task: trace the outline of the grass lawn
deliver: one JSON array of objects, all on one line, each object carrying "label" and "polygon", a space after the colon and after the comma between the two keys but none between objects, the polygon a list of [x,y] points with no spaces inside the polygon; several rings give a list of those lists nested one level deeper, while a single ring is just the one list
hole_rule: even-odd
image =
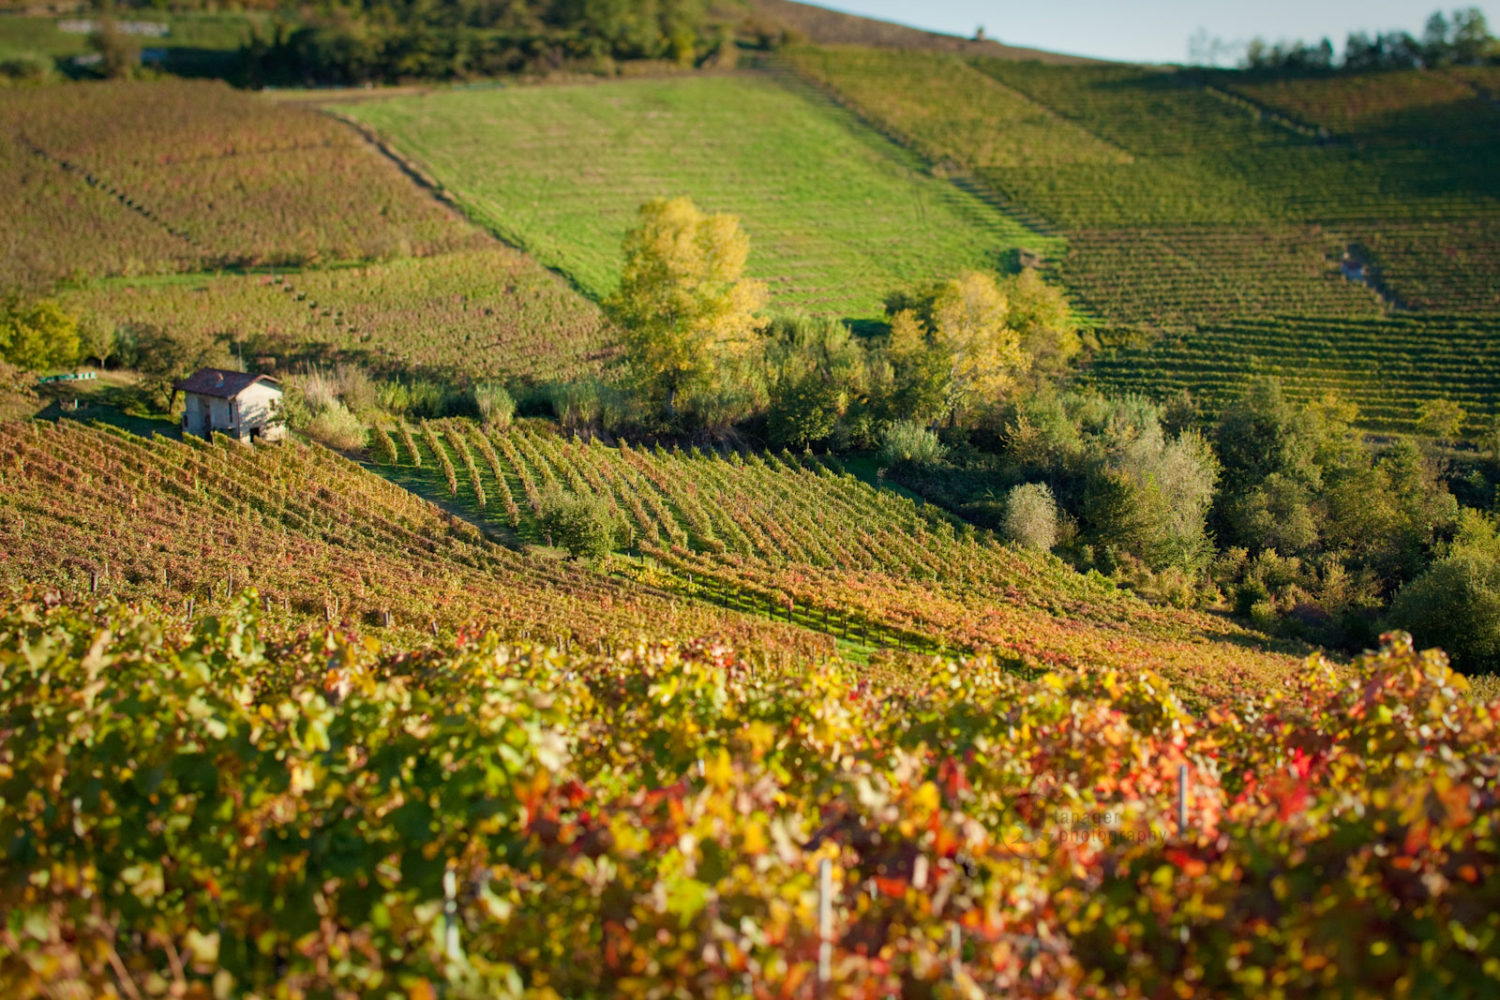
[{"label": "grass lawn", "polygon": [[607,295],[617,282],[621,239],[641,202],[656,196],[690,195],[702,209],[739,215],[752,243],[751,274],[770,283],[774,307],[868,319],[880,314],[882,298],[894,288],[974,267],[996,267],[1017,247],[1052,255],[1061,243],[1031,232],[974,197],[921,171],[915,158],[835,107],[790,90],[772,77],[734,76],[438,92],[335,106],[379,130],[455,193],[475,219],[568,275],[593,296]]}]

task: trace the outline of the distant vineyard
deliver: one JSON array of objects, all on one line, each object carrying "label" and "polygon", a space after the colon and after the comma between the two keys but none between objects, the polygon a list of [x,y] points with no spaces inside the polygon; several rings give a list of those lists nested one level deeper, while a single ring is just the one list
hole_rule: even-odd
[{"label": "distant vineyard", "polygon": [[[1258,649],[1264,642],[1214,617],[1151,607],[1096,578],[1082,577],[1054,558],[1025,554],[986,539],[927,506],[875,489],[815,458],[659,451],[570,441],[534,429],[489,433],[474,423],[454,421],[434,424],[442,433],[396,435],[409,442],[390,473],[467,505],[472,515],[531,542],[544,542],[538,516],[550,491],[603,496],[629,528],[628,547],[646,557],[643,564],[619,559],[618,572],[744,611],[779,616],[840,637],[921,651],[991,649],[1034,665],[1150,663],[1196,694],[1273,684],[1292,661]],[[472,448],[472,467],[462,449]]]},{"label": "distant vineyard", "polygon": [[807,631],[739,615],[592,573],[562,561],[530,559],[484,540],[478,530],[321,447],[291,445],[251,449],[238,445],[135,438],[117,430],[65,422],[50,424],[0,424],[0,546],[7,555],[0,568],[3,582],[158,600],[184,615],[226,607],[240,590],[255,586],[270,612],[289,625],[325,620],[406,637],[480,624],[551,641],[597,641],[606,636],[627,637],[643,622],[753,639],[772,648],[827,651],[833,644]]},{"label": "distant vineyard", "polygon": [[[1233,397],[1252,374],[1279,374],[1300,394],[1336,389],[1359,403],[1367,424],[1387,428],[1410,427],[1416,402],[1447,395],[1479,414],[1494,410],[1487,343],[1500,312],[1500,189],[1492,165],[1500,116],[1491,102],[1500,75],[1477,70],[1312,78],[1261,83],[1241,75],[1120,66],[1057,66],[997,59],[971,59],[971,66],[1006,86],[1012,105],[976,97],[967,66],[931,55],[814,49],[791,63],[933,159],[956,158],[1020,217],[1037,217],[1068,241],[1055,271],[1085,311],[1104,325],[1122,324],[1163,334],[1156,346],[1104,354],[1090,376],[1100,384],[1155,393],[1189,387],[1211,405]],[[949,138],[983,134],[986,124],[1002,137],[1016,100],[1039,109],[1009,162],[991,152],[993,140]],[[1073,155],[1077,134],[1090,134],[1125,159],[1097,163]],[[1046,156],[1031,145],[1054,142],[1053,163]]]},{"label": "distant vineyard", "polygon": [[108,326],[151,324],[173,329],[193,329],[249,340],[292,357],[332,353],[365,361],[377,369],[500,378],[563,379],[596,374],[615,350],[611,331],[596,306],[527,257],[500,245],[485,249],[350,268],[284,272],[277,275],[197,276],[99,282],[65,294],[66,307]]},{"label": "distant vineyard", "polygon": [[863,318],[879,314],[883,297],[896,287],[990,263],[1018,247],[1048,253],[1053,243],[1010,220],[981,201],[921,172],[910,157],[844,112],[763,78],[708,78],[450,92],[343,105],[340,110],[373,126],[451,189],[476,219],[565,273],[596,297],[609,293],[617,280],[620,241],[640,203],[655,196],[687,194],[706,210],[738,214],[753,244],[749,272],[770,283],[772,306]]},{"label": "distant vineyard", "polygon": [[7,996],[357,996],[385,983],[404,996],[782,996],[1224,996],[1262,993],[1386,998],[1412,986],[1435,996],[1490,996],[1500,987],[1497,705],[1478,703],[1439,659],[1396,644],[1343,668],[1314,658],[1261,698],[1233,698],[1196,717],[1143,666],[1022,681],[986,659],[913,665],[890,682],[839,662],[765,666],[759,649],[684,639],[625,645],[613,656],[505,643],[488,634],[412,653],[361,644],[339,628],[270,643],[249,600],[188,632],[170,613],[11,600],[0,611],[0,732],[25,734],[0,743],[0,827],[10,877],[0,881],[0,990]]},{"label": "distant vineyard", "polygon": [[479,235],[407,180],[352,130],[314,112],[209,83],[156,82],[13,89],[0,93],[0,161],[7,203],[8,279],[48,280],[81,275],[132,273],[217,264],[355,259],[427,253],[473,245]]},{"label": "distant vineyard", "polygon": [[1409,429],[1423,402],[1443,398],[1460,404],[1469,415],[1471,429],[1477,430],[1500,411],[1500,350],[1491,321],[1423,315],[1366,321],[1312,318],[1282,318],[1203,325],[1190,332],[1169,335],[1147,349],[1121,349],[1094,364],[1087,378],[1115,390],[1156,392],[1188,389],[1211,410],[1235,400],[1251,377],[1277,377],[1294,398],[1309,399],[1331,392],[1359,406],[1361,423],[1374,429]]},{"label": "distant vineyard", "polygon": [[924,155],[935,161],[949,160],[978,167],[1049,167],[1074,163],[1115,164],[1129,162],[1129,156],[953,56],[877,49],[833,48],[794,50],[785,60],[805,75],[835,89],[869,117],[886,122],[915,142]]}]

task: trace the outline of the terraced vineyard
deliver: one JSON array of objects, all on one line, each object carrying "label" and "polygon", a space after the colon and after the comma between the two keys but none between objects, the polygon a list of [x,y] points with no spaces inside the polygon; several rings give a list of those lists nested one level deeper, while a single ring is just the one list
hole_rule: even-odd
[{"label": "terraced vineyard", "polygon": [[617,281],[621,238],[643,200],[686,193],[703,209],[738,214],[753,244],[749,273],[771,285],[773,306],[855,317],[878,316],[884,295],[913,282],[995,263],[1018,246],[1046,254],[1056,246],[968,194],[921,172],[912,158],[844,112],[760,75],[571,86],[525,87],[401,97],[340,106],[339,110],[374,127],[454,192],[475,219],[576,280],[592,296],[608,294]]},{"label": "terraced vineyard", "polygon": [[495,243],[484,249],[356,267],[228,276],[197,275],[99,282],[67,293],[62,300],[71,311],[112,327],[147,324],[227,335],[291,357],[333,353],[383,369],[482,378],[567,379],[596,374],[615,353],[614,334],[595,305],[524,255]]},{"label": "terraced vineyard", "polygon": [[[1130,156],[986,75],[955,56],[876,49],[799,49],[788,55],[786,62],[804,75],[839,92],[867,117],[884,122],[913,140],[923,155],[936,162],[951,161],[979,167],[1051,167],[1074,163],[1115,164],[1130,162]],[[946,115],[931,114],[935,106],[947,109]]]},{"label": "terraced vineyard", "polygon": [[1332,392],[1359,406],[1359,423],[1370,428],[1398,430],[1409,427],[1424,401],[1442,398],[1458,403],[1468,413],[1470,430],[1484,427],[1487,418],[1500,413],[1500,345],[1496,341],[1493,321],[1461,316],[1398,315],[1382,320],[1362,321],[1291,317],[1201,325],[1190,332],[1168,336],[1149,348],[1123,349],[1096,362],[1091,376],[1117,389],[1155,392],[1188,389],[1211,409],[1234,400],[1253,376],[1275,375],[1293,398],[1310,399]]},{"label": "terraced vineyard", "polygon": [[249,447],[138,438],[112,428],[64,421],[54,424],[0,423],[0,547],[7,554],[0,571],[4,583],[153,600],[182,613],[202,614],[232,605],[235,593],[254,586],[276,619],[290,626],[326,619],[405,640],[476,624],[551,642],[627,641],[643,623],[673,623],[702,635],[719,634],[809,655],[831,652],[832,641],[803,629],[736,614],[630,582],[609,579],[556,559],[529,558],[487,541],[477,529],[319,446]]},{"label": "terraced vineyard", "polygon": [[930,651],[988,649],[1038,667],[1150,664],[1195,694],[1216,695],[1274,684],[1293,660],[1265,650],[1266,641],[1213,616],[1153,608],[1097,578],[1082,577],[1054,558],[1025,554],[978,535],[930,507],[872,488],[818,458],[669,452],[568,441],[535,428],[489,433],[470,421],[448,421],[398,429],[395,468],[381,471],[457,501],[473,516],[530,542],[544,541],[538,522],[545,498],[553,489],[605,497],[629,529],[629,547],[644,559],[616,559],[616,572],[744,611],[768,614],[871,644]]},{"label": "terraced vineyard", "polygon": [[[1500,119],[1490,99],[1500,75],[1485,71],[1323,77],[1260,83],[1242,74],[1184,72],[1129,66],[1064,66],[986,58],[959,61],[930,55],[838,49],[796,52],[788,62],[935,161],[955,160],[1021,217],[1035,217],[1068,241],[1054,272],[1100,324],[1134,327],[1162,335],[1155,347],[1106,353],[1087,376],[1104,387],[1160,393],[1188,386],[1212,405],[1232,397],[1249,375],[1283,374],[1295,395],[1334,387],[1359,402],[1370,426],[1409,428],[1418,401],[1447,395],[1477,414],[1495,412],[1486,335],[1500,320],[1500,184],[1491,168]],[[1119,154],[1112,160],[1077,155],[1080,134]],[[1009,156],[996,153],[996,136],[979,142],[987,127],[1017,136]],[[983,98],[970,78],[975,69],[1005,86]]]},{"label": "terraced vineyard", "polygon": [[59,278],[272,262],[306,262],[429,253],[477,245],[483,237],[420,190],[352,130],[316,113],[215,84],[178,81],[19,88],[0,93],[0,190],[7,210],[5,283],[42,284]]}]

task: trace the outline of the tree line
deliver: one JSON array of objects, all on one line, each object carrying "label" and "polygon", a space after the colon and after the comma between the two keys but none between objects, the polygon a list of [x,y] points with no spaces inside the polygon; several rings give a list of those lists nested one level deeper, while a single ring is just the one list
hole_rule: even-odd
[{"label": "tree line", "polygon": [[1444,14],[1440,9],[1429,16],[1419,36],[1400,30],[1381,32],[1356,31],[1348,34],[1341,54],[1328,36],[1317,41],[1253,39],[1247,43],[1230,43],[1201,32],[1188,41],[1190,62],[1214,64],[1226,55],[1239,51],[1239,67],[1257,71],[1294,73],[1342,71],[1350,72],[1485,65],[1500,62],[1500,42],[1490,33],[1484,13],[1475,6]]},{"label": "tree line", "polygon": [[414,79],[450,80],[559,69],[578,64],[596,67],[618,61],[661,60],[685,66],[732,58],[733,34],[719,19],[712,17],[703,0],[464,0],[454,3],[405,2],[401,0],[377,0],[371,3],[330,5],[314,17],[280,22],[266,31],[255,30],[242,51],[248,83],[341,84],[388,83]]}]

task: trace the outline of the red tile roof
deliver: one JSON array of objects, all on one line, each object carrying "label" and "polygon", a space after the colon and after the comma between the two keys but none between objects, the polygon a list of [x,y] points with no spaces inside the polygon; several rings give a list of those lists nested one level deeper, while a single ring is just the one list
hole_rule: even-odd
[{"label": "red tile roof", "polygon": [[175,383],[174,388],[189,393],[228,399],[232,399],[251,386],[263,381],[279,388],[276,379],[264,374],[253,374],[209,368],[199,370],[186,379]]}]

